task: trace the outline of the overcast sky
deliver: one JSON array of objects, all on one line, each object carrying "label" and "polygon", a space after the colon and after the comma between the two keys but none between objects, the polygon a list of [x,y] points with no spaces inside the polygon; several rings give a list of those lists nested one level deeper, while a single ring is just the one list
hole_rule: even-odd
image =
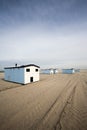
[{"label": "overcast sky", "polygon": [[0,0],[0,66],[4,66],[9,65],[9,66],[17,62],[19,64],[27,64],[34,63],[41,66],[41,67],[45,67],[49,66],[50,67],[54,66],[59,67],[86,67],[87,65],[87,0]]}]

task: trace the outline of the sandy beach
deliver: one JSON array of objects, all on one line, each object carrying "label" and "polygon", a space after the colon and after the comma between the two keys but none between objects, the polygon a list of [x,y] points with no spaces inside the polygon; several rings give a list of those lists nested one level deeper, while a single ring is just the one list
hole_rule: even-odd
[{"label": "sandy beach", "polygon": [[4,81],[4,75],[2,72],[0,75],[0,130],[87,130],[87,72],[83,71],[81,71],[81,72],[73,74],[65,74],[41,75],[40,81],[38,82],[33,83],[25,85],[22,85],[14,83]]}]

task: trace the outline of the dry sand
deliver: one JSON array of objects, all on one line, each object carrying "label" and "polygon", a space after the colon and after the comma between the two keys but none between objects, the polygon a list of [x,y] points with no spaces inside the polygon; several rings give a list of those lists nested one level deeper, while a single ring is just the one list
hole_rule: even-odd
[{"label": "dry sand", "polygon": [[0,74],[0,130],[87,130],[87,72],[80,72],[82,73],[70,74],[65,74],[45,75],[41,75],[41,80],[38,82],[30,84],[24,85],[17,84],[4,81],[3,78],[3,74]]}]

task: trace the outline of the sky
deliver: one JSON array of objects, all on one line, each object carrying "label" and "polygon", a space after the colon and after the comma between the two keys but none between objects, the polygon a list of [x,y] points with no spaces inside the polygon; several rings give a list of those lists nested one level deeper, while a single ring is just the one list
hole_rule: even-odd
[{"label": "sky", "polygon": [[29,64],[33,63],[38,65],[42,67],[51,67],[68,68],[72,67],[81,68],[87,68],[87,0],[0,0],[0,67],[12,66],[16,63],[21,64]]}]

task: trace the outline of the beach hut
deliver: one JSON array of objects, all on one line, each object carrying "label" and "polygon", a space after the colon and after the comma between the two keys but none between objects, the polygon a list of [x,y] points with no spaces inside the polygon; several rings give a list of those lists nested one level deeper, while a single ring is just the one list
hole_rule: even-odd
[{"label": "beach hut", "polygon": [[75,71],[72,67],[71,69],[62,69],[62,73],[65,74],[71,74],[75,73]]},{"label": "beach hut", "polygon": [[41,69],[41,74],[53,74],[54,72],[54,70],[52,69]]},{"label": "beach hut", "polygon": [[40,67],[34,64],[25,65],[19,66],[18,67],[16,63],[15,67],[10,67],[4,68],[5,78],[5,80],[18,83],[25,84],[33,82],[39,81],[40,77],[39,71],[40,73]]},{"label": "beach hut", "polygon": [[80,72],[80,69],[75,69],[75,72]]},{"label": "beach hut", "polygon": [[44,74],[57,74],[58,73],[58,69],[55,69],[52,68],[48,69],[41,69],[41,73]]},{"label": "beach hut", "polygon": [[57,74],[58,73],[58,69],[54,69],[54,74]]},{"label": "beach hut", "polygon": [[50,70],[50,74],[54,74],[54,69],[48,69]]}]

